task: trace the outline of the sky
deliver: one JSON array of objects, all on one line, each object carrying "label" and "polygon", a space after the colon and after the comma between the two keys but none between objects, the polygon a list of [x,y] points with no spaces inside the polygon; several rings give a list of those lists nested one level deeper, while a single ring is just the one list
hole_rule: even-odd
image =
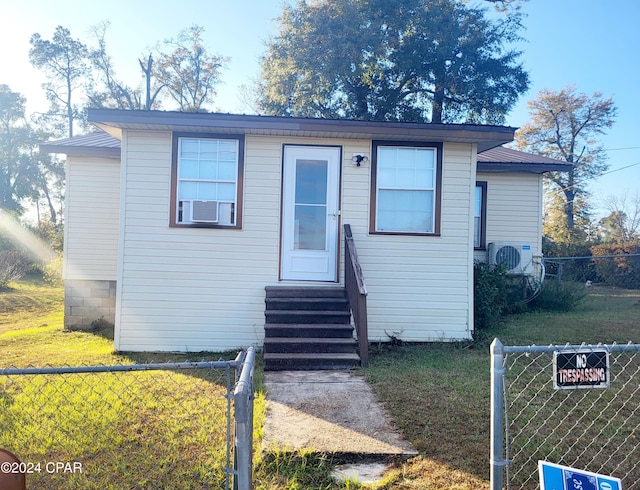
[{"label": "sky", "polygon": [[[140,75],[137,60],[159,41],[176,36],[180,30],[195,24],[205,27],[204,38],[210,52],[229,57],[230,61],[223,73],[215,105],[221,112],[244,113],[250,111],[238,90],[241,85],[248,85],[259,76],[260,59],[265,51],[265,43],[277,30],[276,19],[284,2],[277,0],[183,0],[179,2],[164,0],[112,0],[108,2],[87,2],[83,0],[0,0],[0,82],[27,97],[27,113],[46,110],[47,106],[41,86],[45,77],[28,63],[29,39],[35,32],[50,40],[57,25],[61,25],[69,29],[73,37],[90,44],[89,28],[105,20],[112,22],[107,35],[108,50],[114,60],[117,75],[131,85],[136,85]],[[604,204],[609,196],[627,195],[629,199],[640,192],[640,97],[638,90],[640,75],[640,2],[636,0],[530,0],[524,4],[524,41],[517,46],[523,53],[521,59],[531,78],[531,86],[507,116],[506,125],[519,127],[529,119],[527,101],[534,99],[541,88],[556,91],[574,84],[578,92],[589,94],[600,91],[606,97],[612,97],[618,109],[615,125],[600,140],[608,151],[610,170],[589,187],[597,214],[607,215]]]}]

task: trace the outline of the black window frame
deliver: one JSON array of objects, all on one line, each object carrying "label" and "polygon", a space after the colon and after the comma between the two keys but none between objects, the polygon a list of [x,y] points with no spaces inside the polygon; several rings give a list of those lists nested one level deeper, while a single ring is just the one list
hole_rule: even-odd
[{"label": "black window frame", "polygon": [[[474,189],[474,231],[473,235],[474,239],[474,250],[486,250],[486,233],[487,211],[487,197],[488,185],[487,181],[476,181]],[[482,191],[480,214],[480,243],[476,246],[475,240],[477,233],[475,227],[475,192],[478,187],[480,187]]]}]

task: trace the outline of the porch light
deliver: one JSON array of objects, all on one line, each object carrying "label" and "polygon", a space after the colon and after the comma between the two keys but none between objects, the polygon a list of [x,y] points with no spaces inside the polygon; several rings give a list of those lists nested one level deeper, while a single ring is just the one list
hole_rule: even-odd
[{"label": "porch light", "polygon": [[362,163],[366,163],[370,159],[365,155],[358,154],[354,154],[352,157],[352,163],[356,166],[360,167]]}]

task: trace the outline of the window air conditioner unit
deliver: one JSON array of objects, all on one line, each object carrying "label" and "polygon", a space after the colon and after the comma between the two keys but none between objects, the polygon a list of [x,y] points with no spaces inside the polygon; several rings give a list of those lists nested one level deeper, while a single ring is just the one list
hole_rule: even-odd
[{"label": "window air conditioner unit", "polygon": [[218,201],[194,200],[191,203],[191,222],[214,223],[218,223],[218,211],[219,205]]},{"label": "window air conditioner unit", "polygon": [[533,253],[531,244],[526,243],[508,242],[491,242],[488,247],[489,257],[489,261],[491,265],[504,265],[507,269],[507,274],[512,275],[530,275],[534,273],[533,266]]}]

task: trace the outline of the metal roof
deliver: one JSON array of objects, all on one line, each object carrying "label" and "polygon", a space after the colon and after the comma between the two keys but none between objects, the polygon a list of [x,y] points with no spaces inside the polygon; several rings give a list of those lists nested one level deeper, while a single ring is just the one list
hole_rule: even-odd
[{"label": "metal roof", "polygon": [[72,156],[79,156],[115,158],[119,159],[121,155],[121,141],[102,131],[93,133],[39,144],[40,151],[44,153],[60,153]]},{"label": "metal roof", "polygon": [[104,109],[89,109],[87,120],[118,139],[123,129],[144,130],[161,130],[181,132],[209,132],[225,134],[246,134],[309,137],[439,142],[457,142],[476,143],[480,152],[512,141],[515,128],[504,126],[461,124],[441,124],[335,119],[308,118],[210,113],[171,112],[163,111],[139,111]]},{"label": "metal roof", "polygon": [[568,171],[572,168],[572,164],[567,162],[528,153],[501,146],[478,153],[477,160],[477,167],[479,172],[512,172],[543,173],[551,171]]},{"label": "metal roof", "polygon": [[382,139],[406,141],[453,142],[469,142],[478,144],[478,172],[517,172],[540,173],[551,171],[567,171],[572,168],[569,163],[500,146],[496,146],[512,140],[515,129],[510,127],[458,124],[436,124],[329,119],[300,118],[268,116],[150,111],[137,111],[101,109],[89,111],[89,120],[105,131],[40,144],[40,151],[48,153],[62,153],[72,156],[94,156],[120,159],[121,133],[123,129],[160,130],[201,133],[210,132],[225,134],[247,134],[364,139]]}]

